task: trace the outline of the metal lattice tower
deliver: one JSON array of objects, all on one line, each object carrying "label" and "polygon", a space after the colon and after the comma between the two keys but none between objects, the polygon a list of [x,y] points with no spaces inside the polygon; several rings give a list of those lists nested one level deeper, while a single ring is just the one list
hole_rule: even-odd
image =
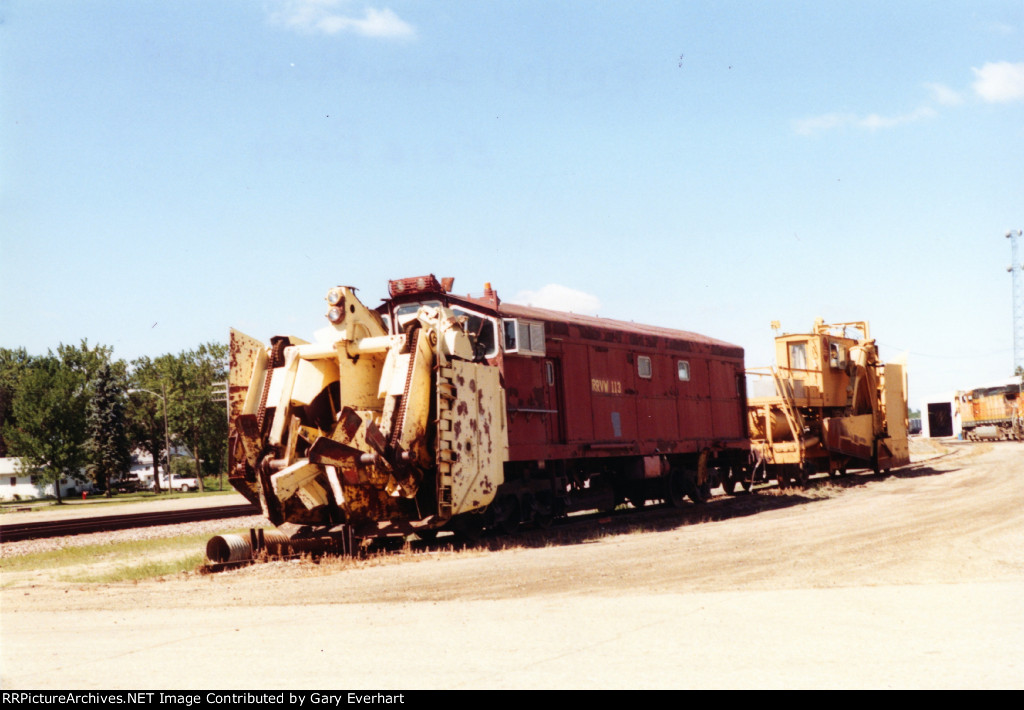
[{"label": "metal lattice tower", "polygon": [[1011,265],[1007,270],[1011,273],[1012,281],[1014,364],[1014,372],[1019,368],[1024,368],[1024,264],[1019,249],[1022,238],[1022,230],[1010,231],[1005,235],[1011,242]]}]

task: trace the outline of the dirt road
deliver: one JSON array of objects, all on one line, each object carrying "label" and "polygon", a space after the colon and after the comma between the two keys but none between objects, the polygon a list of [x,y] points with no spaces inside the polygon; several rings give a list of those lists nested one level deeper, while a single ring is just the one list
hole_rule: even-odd
[{"label": "dirt road", "polygon": [[817,480],[809,491],[767,491],[741,499],[717,498],[706,506],[630,519],[591,537],[553,544],[528,536],[503,549],[424,553],[347,564],[273,563],[213,576],[190,576],[128,585],[68,585],[7,582],[0,594],[0,683],[6,689],[41,688],[265,688],[780,688],[857,687],[962,688],[1024,687],[1024,444],[953,445],[953,453],[884,477],[848,477],[841,486]]}]

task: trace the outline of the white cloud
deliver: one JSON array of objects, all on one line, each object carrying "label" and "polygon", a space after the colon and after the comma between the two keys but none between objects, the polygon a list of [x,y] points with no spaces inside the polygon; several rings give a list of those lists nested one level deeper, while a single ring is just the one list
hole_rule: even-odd
[{"label": "white cloud", "polygon": [[957,91],[940,83],[926,83],[925,86],[931,93],[936,103],[945,106],[955,106],[963,103],[963,96]]},{"label": "white cloud", "polygon": [[1007,23],[995,22],[986,24],[988,30],[997,35],[1008,36],[1012,35],[1016,33],[1016,26]]},{"label": "white cloud", "polygon": [[858,120],[857,125],[872,130],[891,128],[935,117],[937,114],[935,110],[926,106],[922,106],[909,113],[893,116],[883,116],[876,114],[871,114]]},{"label": "white cloud", "polygon": [[548,284],[535,291],[519,291],[509,302],[541,308],[563,311],[568,311],[579,314],[592,315],[597,315],[600,305],[599,299],[594,295],[557,284]]},{"label": "white cloud", "polygon": [[878,114],[871,114],[860,116],[850,113],[830,113],[794,121],[794,130],[800,135],[815,135],[831,130],[841,129],[850,127],[871,130],[888,129],[935,117],[937,114],[935,110],[926,106],[922,106],[909,113],[890,116],[885,116]]},{"label": "white cloud", "polygon": [[[931,106],[923,105],[908,113],[887,116],[875,113],[860,115],[852,113],[830,113],[798,119],[792,122],[793,129],[797,134],[812,136],[835,130],[849,129],[878,130],[889,129],[937,117],[938,111]],[[971,68],[976,77],[972,87],[977,96],[988,102],[1001,102],[1024,101],[1024,62],[1015,63],[1002,61],[985,63],[981,68]],[[942,107],[958,106],[964,103],[966,94],[939,83],[924,83],[931,94],[933,104]]]},{"label": "white cloud", "polygon": [[989,62],[983,65],[980,69],[971,67],[976,79],[973,85],[975,92],[984,100],[990,102],[1006,102],[1024,100],[1024,62],[1017,63],[1003,62]]},{"label": "white cloud", "polygon": [[415,36],[415,28],[389,9],[364,8],[362,17],[346,8],[350,3],[345,0],[283,0],[274,4],[279,9],[271,13],[271,20],[276,23],[295,30],[332,35],[345,32],[349,32],[369,37],[388,38],[402,38]]}]

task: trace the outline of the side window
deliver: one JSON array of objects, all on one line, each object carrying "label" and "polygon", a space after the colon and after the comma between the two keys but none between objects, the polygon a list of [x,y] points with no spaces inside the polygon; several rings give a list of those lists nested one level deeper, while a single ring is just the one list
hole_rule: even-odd
[{"label": "side window", "polygon": [[517,335],[516,320],[505,319],[503,322],[504,336],[504,346],[506,351],[511,352],[515,352],[517,349]]},{"label": "side window", "polygon": [[677,361],[677,367],[678,379],[681,381],[690,381],[690,367],[688,361]]},{"label": "side window", "polygon": [[436,308],[441,306],[440,301],[427,301],[422,303],[417,302],[413,303],[409,303],[398,307],[394,312],[395,319],[394,330],[391,332],[391,319],[385,316],[389,332],[399,333],[405,325],[415,318],[420,307],[424,305]]},{"label": "side window", "polygon": [[637,362],[639,377],[646,379],[652,379],[652,365],[651,358],[647,356],[639,356]]},{"label": "side window", "polygon": [[788,348],[789,354],[789,368],[797,370],[807,370],[806,343],[800,343],[791,343]]},{"label": "side window", "polygon": [[546,353],[544,322],[522,320],[509,318],[503,321],[504,348],[506,353],[517,353],[523,355],[531,355],[543,357]]},{"label": "side window", "polygon": [[846,354],[845,349],[842,344],[834,341],[829,341],[829,360],[830,366],[834,369],[844,369],[846,366]]}]

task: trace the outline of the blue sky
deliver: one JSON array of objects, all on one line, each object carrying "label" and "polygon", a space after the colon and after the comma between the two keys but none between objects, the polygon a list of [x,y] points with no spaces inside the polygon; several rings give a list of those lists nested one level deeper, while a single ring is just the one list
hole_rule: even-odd
[{"label": "blue sky", "polygon": [[280,332],[307,336],[323,324],[324,294],[333,284],[355,285],[370,306],[386,295],[386,279],[428,273],[455,277],[455,291],[478,293],[489,280],[503,298],[700,332],[745,346],[750,367],[771,363],[772,319],[791,332],[807,330],[815,320],[869,320],[885,358],[908,358],[912,404],[932,393],[982,384],[1011,375],[1013,362],[1008,230],[1024,227],[1024,2],[968,2],[532,2],[284,0],[0,0],[0,345],[37,352],[82,339],[110,345],[121,359],[175,352],[226,337],[231,325],[263,339]]}]

